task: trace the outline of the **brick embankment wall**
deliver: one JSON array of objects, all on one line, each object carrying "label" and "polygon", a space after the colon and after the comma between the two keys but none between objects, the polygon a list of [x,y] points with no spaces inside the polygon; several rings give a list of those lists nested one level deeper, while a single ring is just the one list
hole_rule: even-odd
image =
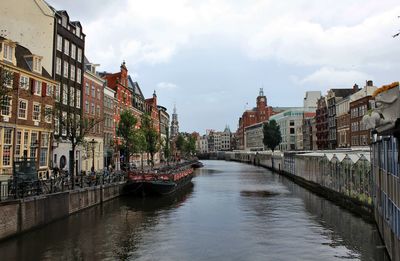
[{"label": "brick embankment wall", "polygon": [[123,193],[124,182],[114,184],[110,184],[64,192],[46,195],[37,196],[23,199],[0,202],[0,240],[5,239],[44,225],[72,214],[84,209],[88,208],[119,196]]}]

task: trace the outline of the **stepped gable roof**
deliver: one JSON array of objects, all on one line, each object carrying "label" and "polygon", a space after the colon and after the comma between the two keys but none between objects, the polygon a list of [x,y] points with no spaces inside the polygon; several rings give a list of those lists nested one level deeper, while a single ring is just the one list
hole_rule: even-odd
[{"label": "stepped gable roof", "polygon": [[[25,47],[22,46],[17,43],[15,50],[16,61],[17,63],[17,67],[21,68],[21,69],[35,73],[35,72],[32,71],[32,64],[27,61],[26,57],[34,55],[30,50]],[[45,68],[43,66],[42,68],[42,72],[41,76],[51,79],[53,79],[52,78]],[[0,40],[9,40],[5,38],[0,36]]]},{"label": "stepped gable roof", "polygon": [[138,95],[139,96],[143,99],[144,99],[144,96],[142,92],[138,83],[133,81],[130,75],[128,77],[128,88],[132,90],[134,94]]}]

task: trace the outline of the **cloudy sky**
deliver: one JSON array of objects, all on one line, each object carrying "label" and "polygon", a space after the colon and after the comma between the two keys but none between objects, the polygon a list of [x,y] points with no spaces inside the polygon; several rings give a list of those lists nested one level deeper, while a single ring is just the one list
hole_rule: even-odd
[{"label": "cloudy sky", "polygon": [[376,86],[400,80],[400,38],[391,38],[400,28],[400,2],[396,0],[284,0],[190,0],[48,0],[55,8],[67,10],[72,19],[81,21],[86,35],[86,54],[90,61],[101,64],[100,70],[117,71],[122,61],[126,61],[130,74],[138,81],[145,95],[149,98],[155,89],[160,103],[171,111],[176,102],[182,131],[198,131],[202,133],[207,129],[221,130],[227,125],[236,130],[238,120],[244,109],[254,106],[259,88],[263,87],[270,106],[301,106],[305,90],[319,90],[325,93],[330,88],[349,88],[355,83],[363,86],[366,80],[373,80]]}]

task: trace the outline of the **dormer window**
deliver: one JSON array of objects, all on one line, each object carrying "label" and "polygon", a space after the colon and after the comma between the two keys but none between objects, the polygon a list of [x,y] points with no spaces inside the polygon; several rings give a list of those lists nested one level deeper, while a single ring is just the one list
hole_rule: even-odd
[{"label": "dormer window", "polygon": [[42,73],[41,58],[39,57],[33,57],[33,71],[40,73]]},{"label": "dormer window", "polygon": [[62,18],[62,26],[66,28],[67,26],[67,17],[63,15]]},{"label": "dormer window", "polygon": [[4,48],[3,53],[3,58],[8,61],[11,62],[13,61],[13,56],[14,48],[11,46],[5,43],[3,45]]},{"label": "dormer window", "polygon": [[81,28],[78,26],[76,26],[76,34],[79,38],[81,33]]}]

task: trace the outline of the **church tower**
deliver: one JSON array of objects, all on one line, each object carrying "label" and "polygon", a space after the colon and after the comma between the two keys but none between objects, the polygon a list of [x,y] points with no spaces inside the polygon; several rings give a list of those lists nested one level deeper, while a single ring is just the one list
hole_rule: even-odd
[{"label": "church tower", "polygon": [[262,109],[260,108],[265,108],[267,105],[267,100],[265,94],[264,96],[263,88],[260,88],[259,95],[257,98],[257,108]]},{"label": "church tower", "polygon": [[171,129],[170,134],[171,132],[171,137],[172,139],[176,137],[179,133],[179,128],[178,115],[176,110],[176,106],[174,104],[174,109],[173,111],[171,125]]}]

